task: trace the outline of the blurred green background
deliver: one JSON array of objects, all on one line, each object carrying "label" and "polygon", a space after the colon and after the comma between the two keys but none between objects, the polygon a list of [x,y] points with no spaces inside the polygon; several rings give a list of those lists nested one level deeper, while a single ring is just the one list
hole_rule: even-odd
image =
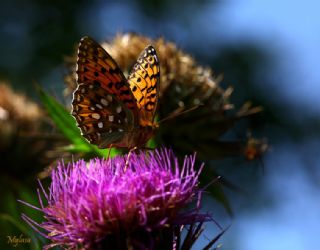
[{"label": "blurred green background", "polygon": [[[67,71],[64,65],[64,58],[73,54],[77,44],[82,36],[89,35],[99,41],[113,38],[117,32],[134,32],[154,38],[162,37],[177,44],[182,49],[193,56],[200,64],[209,66],[218,74],[224,74],[223,87],[233,86],[235,90],[230,100],[238,107],[248,100],[264,107],[264,113],[236,127],[232,135],[225,135],[226,139],[236,134],[240,139],[246,137],[245,130],[249,128],[254,136],[267,138],[271,148],[262,159],[249,162],[239,156],[213,162],[218,173],[228,176],[229,180],[241,188],[241,193],[226,189],[234,214],[231,218],[221,205],[206,195],[203,210],[212,212],[215,219],[224,226],[232,225],[220,241],[227,250],[248,249],[315,249],[320,243],[318,235],[320,231],[318,224],[320,217],[319,186],[320,174],[319,168],[320,142],[319,111],[320,73],[318,66],[320,35],[319,31],[320,19],[318,12],[320,5],[317,1],[294,2],[288,1],[202,1],[158,1],[137,0],[111,1],[78,1],[2,0],[0,11],[0,81],[9,84],[16,90],[26,94],[35,100],[39,99],[33,83],[38,83],[62,100],[63,78]],[[33,162],[26,162],[17,169],[13,169],[1,160],[1,249],[14,249],[7,243],[9,235],[28,235],[31,230],[20,218],[20,213],[25,212],[33,218],[37,218],[34,212],[16,201],[18,199],[34,202],[37,186],[36,175],[40,169],[33,169]],[[201,246],[217,233],[217,228],[208,224],[205,232],[195,249]],[[17,249],[38,249],[42,242],[32,237],[32,244],[20,244]],[[6,152],[1,151],[1,158],[7,158]]]}]

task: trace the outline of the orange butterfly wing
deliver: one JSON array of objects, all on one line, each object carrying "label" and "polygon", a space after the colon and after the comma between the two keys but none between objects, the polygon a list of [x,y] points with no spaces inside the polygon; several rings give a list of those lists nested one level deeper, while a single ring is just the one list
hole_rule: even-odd
[{"label": "orange butterfly wing", "polygon": [[138,122],[138,110],[135,98],[133,96],[128,83],[122,72],[116,63],[108,53],[97,43],[88,37],[83,37],[79,45],[77,68],[77,77],[78,87],[74,93],[74,97],[72,103],[72,115],[74,116],[83,135],[89,142],[97,145],[101,148],[107,147],[111,144],[115,145],[122,145],[125,137],[129,130],[131,132]]},{"label": "orange butterfly wing", "polygon": [[139,57],[130,74],[129,73],[128,82],[132,92],[137,102],[137,106],[139,110],[139,121],[140,125],[145,126],[152,126],[154,119],[156,110],[158,103],[158,99],[160,83],[159,81],[160,77],[160,72],[159,61],[154,48],[149,45],[144,50]]},{"label": "orange butterfly wing", "polygon": [[109,93],[114,95],[121,101],[126,104],[127,107],[136,113],[137,109],[136,103],[126,79],[121,70],[117,64],[111,56],[96,42],[92,39],[88,37],[81,38],[81,40],[79,45],[77,67],[77,80],[78,84],[84,83],[93,84],[98,84],[103,88]]}]

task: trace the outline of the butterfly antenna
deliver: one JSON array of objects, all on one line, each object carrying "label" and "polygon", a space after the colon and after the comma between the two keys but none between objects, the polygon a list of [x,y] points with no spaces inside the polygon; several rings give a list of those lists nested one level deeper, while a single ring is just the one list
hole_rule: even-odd
[{"label": "butterfly antenna", "polygon": [[204,106],[204,104],[200,104],[193,106],[193,107],[180,112],[174,112],[170,114],[166,117],[159,121],[158,124],[162,123],[166,121],[182,115],[195,110],[202,106]]}]

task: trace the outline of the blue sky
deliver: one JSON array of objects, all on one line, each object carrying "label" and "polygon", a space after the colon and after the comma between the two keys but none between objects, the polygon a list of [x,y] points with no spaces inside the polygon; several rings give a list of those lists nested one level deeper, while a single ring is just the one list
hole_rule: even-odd
[{"label": "blue sky", "polygon": [[218,18],[218,23],[223,23],[224,27],[220,35],[232,41],[246,39],[250,39],[259,41],[263,44],[270,44],[275,50],[275,55],[279,64],[277,66],[277,72],[270,72],[270,75],[275,75],[277,76],[272,87],[277,89],[293,106],[298,108],[301,104],[306,109],[305,112],[315,115],[320,115],[319,103],[320,83],[319,56],[320,58],[320,17],[319,13],[320,5],[320,1],[291,1],[287,0],[279,1],[274,0],[264,1],[231,1],[227,4],[221,4]]}]

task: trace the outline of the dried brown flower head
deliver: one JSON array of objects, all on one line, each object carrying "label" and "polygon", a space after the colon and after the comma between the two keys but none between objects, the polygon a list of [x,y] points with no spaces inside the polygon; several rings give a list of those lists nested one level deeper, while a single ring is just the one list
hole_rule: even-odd
[{"label": "dried brown flower head", "polygon": [[[48,140],[48,130],[52,131],[52,128],[48,123],[47,117],[38,104],[32,101],[27,96],[15,92],[7,83],[0,83],[0,153],[2,154],[0,165],[6,166],[5,171],[10,172],[10,174],[25,178],[26,169],[29,174],[34,173],[40,170],[50,162],[46,155],[49,149],[52,149],[55,145],[55,140]],[[23,166],[24,171],[20,171]]]},{"label": "dried brown flower head", "polygon": [[24,95],[15,93],[7,84],[1,83],[0,86],[0,134],[2,139],[0,143],[0,148],[6,147],[11,143],[11,139],[18,133],[22,131],[36,131],[39,126],[38,120],[42,118],[42,114],[41,110],[37,104],[31,101]]}]

